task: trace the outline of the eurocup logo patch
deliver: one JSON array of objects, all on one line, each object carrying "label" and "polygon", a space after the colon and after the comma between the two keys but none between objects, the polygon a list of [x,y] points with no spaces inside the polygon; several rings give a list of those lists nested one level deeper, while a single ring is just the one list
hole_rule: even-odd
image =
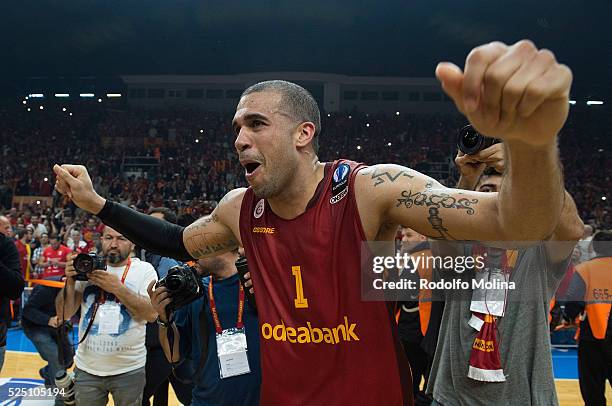
[{"label": "eurocup logo patch", "polygon": [[340,182],[345,179],[350,171],[350,166],[347,164],[340,164],[336,169],[333,175],[333,181],[336,183]]},{"label": "eurocup logo patch", "polygon": [[330,204],[336,204],[345,197],[348,193],[348,182],[350,170],[350,166],[347,164],[340,164],[335,170],[333,175],[332,190],[332,195],[330,199]]},{"label": "eurocup logo patch", "polygon": [[264,199],[260,199],[256,206],[254,210],[254,216],[257,220],[258,219],[263,215],[264,211],[265,203]]}]

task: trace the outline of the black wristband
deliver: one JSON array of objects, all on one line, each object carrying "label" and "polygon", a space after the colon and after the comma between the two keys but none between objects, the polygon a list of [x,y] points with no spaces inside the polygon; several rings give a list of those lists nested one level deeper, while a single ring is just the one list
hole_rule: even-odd
[{"label": "black wristband", "polygon": [[109,217],[110,212],[113,202],[107,199],[102,209],[96,216],[99,217],[104,223],[104,219]]},{"label": "black wristband", "polygon": [[162,256],[173,258],[183,261],[188,261],[193,259],[186,249],[183,242],[183,235],[184,227],[145,214],[132,209],[128,207],[106,199],[106,203],[97,216],[101,219],[104,224],[118,231],[133,243],[147,250],[158,254]]}]

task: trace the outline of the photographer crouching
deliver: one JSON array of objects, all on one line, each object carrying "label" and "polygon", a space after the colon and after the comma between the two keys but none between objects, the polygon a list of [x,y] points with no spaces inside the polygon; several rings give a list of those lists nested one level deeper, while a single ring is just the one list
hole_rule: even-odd
[{"label": "photographer crouching", "polygon": [[[189,273],[185,268],[175,273],[176,268],[171,270],[166,278],[158,283],[154,290],[152,282],[149,287],[151,302],[159,314],[159,338],[168,360],[175,365],[187,358],[191,359],[195,368],[192,406],[208,405],[247,406],[258,405],[261,377],[258,322],[253,294],[244,289],[240,279],[246,270],[246,262],[242,259],[237,262],[238,256],[235,251],[199,260]],[[198,286],[198,298],[186,297],[186,292],[193,291],[191,279],[195,273]]]},{"label": "photographer crouching", "polygon": [[140,406],[145,382],[146,349],[145,344],[145,326],[147,321],[154,321],[157,315],[147,296],[147,286],[158,279],[152,264],[129,257],[135,245],[110,227],[105,227],[102,238],[102,258],[92,254],[71,254],[66,265],[66,286],[57,296],[56,305],[57,314],[61,321],[70,319],[80,306],[81,314],[79,325],[79,344],[75,359],[76,364],[74,385],[77,405],[106,406],[110,392],[116,405]]}]

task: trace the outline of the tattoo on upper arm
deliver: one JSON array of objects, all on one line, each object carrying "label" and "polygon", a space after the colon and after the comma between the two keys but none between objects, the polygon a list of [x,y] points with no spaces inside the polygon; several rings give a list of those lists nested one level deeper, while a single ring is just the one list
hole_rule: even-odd
[{"label": "tattoo on upper arm", "polygon": [[398,178],[403,177],[414,178],[414,175],[411,174],[409,170],[389,171],[386,170],[384,171],[374,167],[372,171],[365,171],[361,173],[365,176],[371,175],[371,179],[374,180],[374,186],[377,186],[386,182],[395,182]]},{"label": "tattoo on upper arm", "polygon": [[427,190],[424,192],[408,190],[410,191],[403,190],[401,194],[402,197],[397,199],[396,207],[403,206],[410,209],[413,205],[440,208],[446,208],[465,209],[468,215],[473,215],[475,212],[475,208],[470,206],[477,204],[479,200],[475,198],[471,199],[467,198],[460,198],[458,199],[446,193],[437,193]]},{"label": "tattoo on upper arm", "polygon": [[238,243],[232,238],[225,241],[215,243],[214,240],[219,240],[223,238],[223,234],[213,233],[201,233],[188,238],[188,244],[190,248],[190,254],[195,257],[198,258],[233,249],[238,248]]},{"label": "tattoo on upper arm", "polygon": [[206,224],[216,223],[219,221],[219,217],[218,215],[213,213],[210,216],[203,218],[203,223]]},{"label": "tattoo on upper arm", "polygon": [[197,258],[233,249],[238,247],[238,242],[233,238],[226,239],[223,234],[211,232],[207,227],[211,224],[219,222],[219,217],[216,213],[202,219],[190,229],[189,236],[185,241],[185,245],[191,255]]}]

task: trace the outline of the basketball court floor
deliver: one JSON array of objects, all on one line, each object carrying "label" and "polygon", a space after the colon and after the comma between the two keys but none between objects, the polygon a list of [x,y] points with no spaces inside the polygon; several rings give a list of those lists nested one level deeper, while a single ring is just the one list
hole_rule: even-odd
[{"label": "basketball court floor", "polygon": [[[0,406],[19,405],[27,406],[31,405],[44,406],[54,404],[52,400],[33,400],[13,398],[9,397],[10,388],[32,388],[40,386],[44,383],[37,372],[47,363],[41,359],[32,343],[23,333],[21,329],[9,330],[6,356],[3,368],[0,374]],[[575,349],[553,349],[553,363],[557,392],[561,406],[574,406],[583,404],[579,389],[577,377],[577,357]],[[176,406],[180,405],[170,386],[169,405]],[[612,391],[608,385],[606,392],[608,401],[612,403]]]}]

